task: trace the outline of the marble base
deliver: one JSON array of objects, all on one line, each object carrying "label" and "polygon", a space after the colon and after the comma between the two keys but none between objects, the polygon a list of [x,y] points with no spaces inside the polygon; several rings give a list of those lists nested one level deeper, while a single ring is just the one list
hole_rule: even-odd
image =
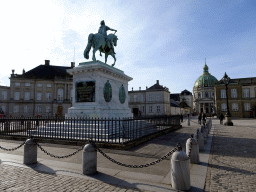
[{"label": "marble base", "polygon": [[226,126],[233,126],[233,122],[231,121],[231,117],[226,115],[225,118],[226,122],[223,124]]},{"label": "marble base", "polygon": [[[128,83],[132,78],[124,74],[124,72],[114,67],[108,65],[99,61],[94,62],[90,62],[80,63],[78,67],[68,70],[69,73],[73,75],[73,100],[72,107],[68,109],[68,112],[65,116],[68,118],[125,118],[129,118],[133,117],[131,110],[128,105]],[[90,102],[81,102],[77,97],[76,84],[82,82],[87,82],[91,81],[95,82],[95,88],[94,101]],[[111,98],[106,100],[104,91],[106,83],[111,86],[112,93]],[[120,90],[124,90],[121,95],[124,95],[124,100],[120,99]]]}]

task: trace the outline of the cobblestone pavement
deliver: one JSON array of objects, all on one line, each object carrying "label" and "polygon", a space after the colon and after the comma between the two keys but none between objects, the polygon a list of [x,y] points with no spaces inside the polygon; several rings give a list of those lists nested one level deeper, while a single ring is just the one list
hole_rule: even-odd
[{"label": "cobblestone pavement", "polygon": [[100,181],[90,180],[63,175],[57,175],[38,172],[32,169],[0,164],[0,191],[13,192],[31,191],[36,192],[34,191],[51,192],[55,191],[76,192],[82,191],[99,192],[132,192],[139,191],[144,192],[144,190],[115,185],[111,185]]},{"label": "cobblestone pavement", "polygon": [[221,191],[229,192],[236,191],[247,191],[249,192],[256,191],[256,125],[256,120],[232,120],[235,126],[227,126],[219,125],[219,121],[215,120],[213,122],[215,129],[212,146],[207,173],[206,180],[205,191],[215,191],[213,192]]}]

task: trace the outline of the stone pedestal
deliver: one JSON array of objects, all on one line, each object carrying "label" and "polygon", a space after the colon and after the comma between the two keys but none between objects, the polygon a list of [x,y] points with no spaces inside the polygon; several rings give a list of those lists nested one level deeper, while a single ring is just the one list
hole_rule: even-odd
[{"label": "stone pedestal", "polygon": [[87,62],[81,63],[76,67],[67,71],[73,75],[73,96],[72,107],[68,109],[68,112],[65,116],[68,118],[81,118],[79,117],[88,118],[128,118],[133,117],[131,110],[128,106],[128,83],[132,78],[124,74],[124,72],[114,67],[108,65],[99,61],[94,62]]},{"label": "stone pedestal", "polygon": [[224,125],[227,126],[233,126],[233,122],[231,120],[231,116],[226,114],[225,117],[225,121]]}]

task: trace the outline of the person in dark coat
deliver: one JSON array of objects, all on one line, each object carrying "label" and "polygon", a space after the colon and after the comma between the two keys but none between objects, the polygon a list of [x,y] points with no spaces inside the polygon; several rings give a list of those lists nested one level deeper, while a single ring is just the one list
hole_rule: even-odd
[{"label": "person in dark coat", "polygon": [[201,125],[202,116],[201,113],[198,115],[198,123]]},{"label": "person in dark coat", "polygon": [[220,121],[220,124],[223,124],[224,115],[221,113],[219,117]]},{"label": "person in dark coat", "polygon": [[202,117],[203,118],[203,122],[205,125],[206,121],[206,117],[205,112]]},{"label": "person in dark coat", "polygon": [[183,114],[181,114],[180,117],[181,122],[183,122]]}]

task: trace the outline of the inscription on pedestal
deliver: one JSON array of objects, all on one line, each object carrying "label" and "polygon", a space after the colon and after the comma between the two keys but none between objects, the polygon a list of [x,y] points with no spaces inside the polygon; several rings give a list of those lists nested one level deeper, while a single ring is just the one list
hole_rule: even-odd
[{"label": "inscription on pedestal", "polygon": [[95,102],[95,81],[83,81],[81,82],[76,82],[76,102]]}]

